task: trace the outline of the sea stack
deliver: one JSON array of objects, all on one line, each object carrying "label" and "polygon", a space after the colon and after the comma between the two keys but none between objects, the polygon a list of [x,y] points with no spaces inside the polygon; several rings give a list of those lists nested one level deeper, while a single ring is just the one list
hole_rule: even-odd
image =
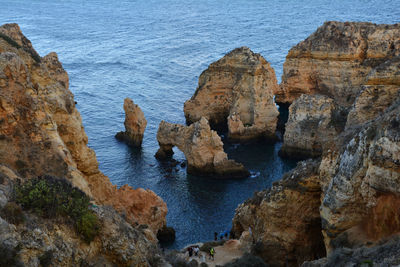
[{"label": "sea stack", "polygon": [[254,53],[247,47],[242,47],[233,50],[219,60],[213,63],[200,75],[198,86],[195,93],[190,100],[186,101],[184,105],[184,111],[187,124],[199,121],[202,116],[208,119],[212,128],[228,128],[228,135],[231,140],[242,141],[259,138],[274,139],[277,122],[277,118],[279,113],[273,99],[275,92],[279,90],[274,70],[270,65],[260,54]]},{"label": "sea stack", "polygon": [[125,132],[120,132],[116,134],[116,139],[122,140],[126,142],[130,145],[136,147],[140,147],[142,143],[144,132],[147,125],[147,122],[142,111],[138,105],[133,102],[130,98],[125,98],[124,102],[125,120],[124,124],[125,128]]},{"label": "sea stack", "polygon": [[249,176],[249,173],[242,164],[236,162],[228,159],[227,155],[224,151],[221,139],[215,131],[211,130],[207,119],[203,117],[198,121],[188,126],[161,121],[157,134],[157,139],[160,147],[156,155],[157,159],[163,159],[173,154],[172,148],[176,146],[183,152],[187,160],[187,172],[193,174],[211,176],[223,178],[241,178]]}]

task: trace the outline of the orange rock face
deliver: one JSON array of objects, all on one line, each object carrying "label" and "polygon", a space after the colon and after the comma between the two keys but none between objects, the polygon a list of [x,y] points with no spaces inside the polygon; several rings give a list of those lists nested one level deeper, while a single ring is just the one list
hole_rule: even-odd
[{"label": "orange rock face", "polygon": [[166,204],[156,195],[152,191],[136,190],[129,187],[118,189],[112,185],[108,178],[99,171],[98,164],[94,151],[87,146],[88,140],[83,128],[80,115],[76,108],[72,93],[68,89],[68,76],[54,52],[40,59],[29,41],[21,32],[17,24],[8,24],[0,27],[0,94],[0,162],[9,166],[25,178],[46,174],[66,178],[89,195],[99,204],[113,205],[118,211],[125,212],[129,221],[141,224],[147,224],[155,231],[165,224],[165,216],[167,212]]},{"label": "orange rock face", "polygon": [[260,54],[256,54],[246,47],[241,47],[232,51],[219,60],[211,64],[199,77],[199,85],[191,99],[185,102],[184,111],[187,123],[192,123],[198,121],[202,117],[207,118],[212,126],[228,126],[228,133],[230,138],[239,141],[262,137],[267,138],[274,138],[277,121],[277,117],[279,113],[273,99],[274,94],[278,89],[275,73],[271,66]]},{"label": "orange rock face", "polygon": [[129,98],[124,99],[125,122],[124,123],[126,131],[124,132],[119,132],[116,136],[117,139],[123,140],[127,142],[131,145],[136,147],[140,147],[142,143],[144,132],[147,125],[147,121],[144,116],[144,114],[138,105],[134,104],[134,102]]},{"label": "orange rock face", "polygon": [[249,176],[249,173],[242,164],[237,163],[233,160],[229,160],[223,149],[223,144],[221,139],[215,131],[212,131],[206,118],[202,117],[199,121],[187,126],[161,121],[157,134],[157,138],[160,148],[155,156],[160,159],[173,154],[172,148],[176,146],[183,152],[187,160],[188,165],[187,169],[188,173],[204,175],[210,175],[229,178],[240,178]]},{"label": "orange rock face", "polygon": [[281,181],[277,182],[269,189],[257,193],[250,199],[237,207],[233,223],[233,229],[236,236],[240,237],[242,244],[249,243],[248,248],[254,253],[264,259],[264,261],[272,266],[285,266],[287,263],[290,266],[299,266],[303,261],[316,259],[325,256],[325,250],[321,232],[321,223],[319,211],[321,190],[319,183],[318,170],[319,162],[315,161],[306,161],[298,164],[297,168],[283,176]]},{"label": "orange rock face", "polygon": [[354,102],[361,85],[365,84],[368,73],[374,68],[385,61],[400,53],[400,28],[398,24],[389,25],[360,22],[327,22],[309,37],[292,48],[287,55],[283,70],[282,82],[279,91],[276,95],[276,103],[291,103],[302,94],[313,94],[317,93],[331,97],[337,101],[340,105],[348,107]]}]

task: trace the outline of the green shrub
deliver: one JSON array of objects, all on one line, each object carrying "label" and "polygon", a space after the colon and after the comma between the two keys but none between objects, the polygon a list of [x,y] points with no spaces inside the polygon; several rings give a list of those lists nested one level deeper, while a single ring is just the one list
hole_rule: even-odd
[{"label": "green shrub", "polygon": [[2,33],[0,33],[0,38],[4,39],[7,43],[14,47],[18,49],[22,47],[21,46],[11,38],[8,36]]},{"label": "green shrub", "polygon": [[22,223],[25,221],[25,217],[23,212],[21,208],[18,204],[12,202],[8,202],[3,208],[0,213],[1,217],[2,217],[9,223],[17,225]]},{"label": "green shrub", "polygon": [[91,206],[89,197],[80,190],[74,187],[65,179],[59,179],[49,176],[42,177],[31,179],[21,185],[17,185],[15,190],[17,203],[20,203],[24,209],[30,210],[42,217],[50,218],[54,218],[58,216],[69,218],[76,230],[86,242],[91,242],[94,238],[99,233],[100,227],[97,216],[88,208]]},{"label": "green shrub", "polygon": [[[18,49],[22,48],[18,43],[8,36],[2,33],[0,33],[0,38],[1,38],[6,41],[9,45]],[[29,49],[24,49],[24,51],[25,51],[31,55],[31,57],[36,61],[34,62],[40,63],[41,61],[41,59],[39,55],[33,51],[27,50]]]},{"label": "green shrub", "polygon": [[86,212],[79,219],[76,224],[76,227],[79,234],[81,234],[85,241],[89,243],[97,236],[100,229],[99,229],[100,224],[99,224],[97,216],[94,213]]}]

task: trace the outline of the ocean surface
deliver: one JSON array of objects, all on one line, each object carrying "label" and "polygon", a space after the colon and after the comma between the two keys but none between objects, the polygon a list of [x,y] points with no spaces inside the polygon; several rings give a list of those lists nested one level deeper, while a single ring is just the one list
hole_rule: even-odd
[{"label": "ocean surface", "polygon": [[[125,1],[94,0],[90,1],[74,0],[67,1],[53,0],[27,1],[15,0],[9,1],[1,0],[0,19],[1,24],[14,22],[19,24],[23,32],[32,42],[36,50],[43,56],[52,51],[57,52],[64,67],[69,73],[71,90],[74,94],[89,141],[89,146],[95,150],[102,171],[118,186],[126,184],[151,189],[163,198],[169,208],[167,223],[176,229],[178,239],[168,247],[179,248],[189,243],[213,239],[213,233],[229,229],[236,206],[253,195],[254,191],[267,188],[284,173],[295,166],[295,162],[281,159],[277,154],[281,144],[225,144],[226,150],[231,158],[243,163],[252,172],[252,177],[241,180],[218,180],[187,175],[186,169],[178,166],[170,174],[166,165],[158,162],[154,157],[158,147],[156,132],[161,120],[184,124],[183,104],[195,91],[199,75],[208,65],[236,47],[248,46],[255,52],[260,53],[272,64],[279,81],[282,74],[282,65],[289,49],[312,33],[326,20],[353,21],[368,21],[376,23],[397,23],[400,19],[400,4],[399,0],[317,1],[218,0],[210,1],[201,0]],[[122,130],[124,120],[123,103],[124,97],[130,97],[141,107],[148,121],[142,149],[132,149],[114,139],[115,133]],[[182,153],[176,150],[174,158],[181,162],[185,159]]]}]

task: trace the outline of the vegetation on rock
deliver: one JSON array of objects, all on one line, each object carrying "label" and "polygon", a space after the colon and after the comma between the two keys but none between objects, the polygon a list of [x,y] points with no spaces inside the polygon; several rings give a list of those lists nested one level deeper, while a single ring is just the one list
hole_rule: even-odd
[{"label": "vegetation on rock", "polygon": [[100,229],[100,224],[96,215],[90,208],[91,204],[88,196],[80,190],[74,187],[65,179],[59,179],[49,176],[45,176],[32,179],[21,185],[17,185],[15,191],[17,203],[21,204],[24,209],[32,211],[40,216],[47,218],[54,218],[60,216],[67,218],[72,222],[76,230],[86,242],[90,243],[98,234]]}]

